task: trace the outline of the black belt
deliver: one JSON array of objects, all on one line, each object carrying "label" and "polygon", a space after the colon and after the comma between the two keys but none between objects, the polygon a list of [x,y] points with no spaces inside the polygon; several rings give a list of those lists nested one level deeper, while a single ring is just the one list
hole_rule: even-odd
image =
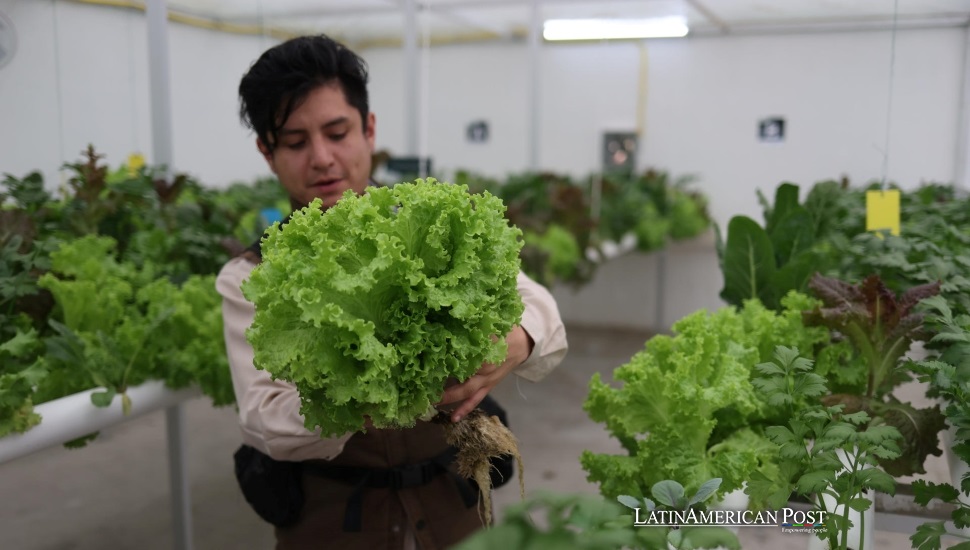
[{"label": "black belt", "polygon": [[470,508],[478,503],[478,495],[468,481],[455,474],[449,467],[455,460],[456,450],[450,447],[446,451],[430,459],[418,463],[401,465],[385,469],[323,464],[319,462],[303,462],[302,467],[305,473],[330,479],[354,486],[354,490],[348,499],[344,523],[344,531],[357,532],[361,531],[362,502],[364,490],[370,488],[399,490],[428,484],[438,475],[446,473],[454,480],[466,506]]}]

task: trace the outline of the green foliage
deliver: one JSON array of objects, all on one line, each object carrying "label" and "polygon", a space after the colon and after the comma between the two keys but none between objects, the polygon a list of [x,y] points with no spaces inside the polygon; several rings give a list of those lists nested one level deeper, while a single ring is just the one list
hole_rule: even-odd
[{"label": "green foliage", "polygon": [[179,286],[166,279],[157,279],[137,291],[136,300],[148,318],[160,319],[155,335],[149,343],[150,347],[152,376],[165,381],[169,387],[178,388],[194,383],[210,398],[215,406],[234,405],[235,399],[228,362],[223,343],[223,322],[221,310],[221,297],[215,289],[215,275],[193,275]]},{"label": "green foliage", "polygon": [[696,237],[710,226],[706,198],[698,192],[688,189],[694,178],[683,177],[673,181],[666,171],[648,170],[638,175],[626,176],[618,174],[607,174],[603,176],[598,234],[600,239],[618,242],[631,232],[637,236],[637,249],[646,252],[663,248],[669,240],[677,240]]},{"label": "green foliage", "polygon": [[722,491],[730,492],[740,487],[756,470],[773,471],[773,455],[763,449],[770,446],[756,428],[775,419],[778,409],[759,397],[751,381],[754,365],[769,359],[776,345],[792,342],[807,350],[828,339],[826,330],[806,329],[801,322],[801,309],[813,301],[795,294],[785,299],[786,310],[776,314],[755,301],[748,301],[740,311],[729,307],[710,314],[698,311],[675,323],[672,336],[655,336],[627,363],[614,370],[613,377],[622,387],[609,386],[595,373],[584,407],[592,420],[605,423],[608,431],[622,443],[629,456],[604,455],[584,451],[581,461],[590,481],[599,483],[602,494],[613,497],[637,487],[644,495],[654,483],[664,479],[677,479],[690,489],[696,489],[704,481],[715,477],[723,479]]},{"label": "green foliage", "polygon": [[[553,550],[564,549],[613,550],[620,548],[651,550],[719,548],[736,550],[740,548],[737,538],[730,530],[718,527],[683,527],[679,529],[664,527],[635,527],[635,522],[644,520],[651,511],[669,511],[704,510],[704,502],[714,494],[720,483],[719,478],[706,481],[695,494],[687,497],[683,486],[673,480],[665,480],[653,485],[652,494],[659,504],[647,498],[641,499],[626,495],[619,496],[616,501],[630,509],[643,509],[634,515],[626,512],[624,508],[613,502],[597,497],[575,494],[561,494],[545,491],[538,492],[521,503],[512,505],[507,508],[502,522],[486,530],[480,531],[459,545],[457,550],[473,550],[501,548],[508,550]],[[533,516],[542,513],[537,522]]]},{"label": "green foliage", "polygon": [[[594,276],[601,245],[608,241],[619,243],[633,236],[638,250],[647,252],[663,248],[669,241],[695,237],[710,226],[706,199],[701,193],[688,189],[692,178],[683,178],[673,181],[666,172],[649,170],[639,175],[607,174],[590,176],[589,181],[581,185],[562,175],[547,172],[514,174],[504,182],[461,171],[456,174],[456,184],[467,184],[472,192],[478,193],[486,191],[501,198],[508,208],[506,214],[511,223],[523,230],[527,239],[521,253],[524,272],[546,286],[559,281],[580,287]],[[566,230],[579,250],[575,253],[560,231]],[[593,219],[593,202],[599,205],[598,219]]]},{"label": "green foliage", "polygon": [[[775,356],[776,362],[758,365],[760,376],[754,383],[771,401],[790,408],[790,419],[786,425],[772,426],[765,430],[766,435],[776,445],[781,459],[775,476],[755,473],[746,490],[752,500],[765,502],[774,507],[783,506],[793,491],[815,500],[816,507],[827,512],[826,520],[833,520],[824,534],[831,548],[844,548],[857,542],[846,540],[850,526],[849,509],[864,512],[872,503],[859,495],[869,489],[894,494],[896,481],[878,466],[879,460],[890,460],[901,456],[897,441],[903,438],[897,429],[869,416],[866,412],[844,413],[842,405],[825,407],[812,401],[827,391],[822,378],[811,372],[811,362],[798,356],[798,349],[779,347]],[[830,505],[819,495],[833,497]],[[864,546],[864,541],[859,541],[858,547]]]},{"label": "green foliage", "polygon": [[37,332],[31,328],[25,331],[19,327],[14,336],[0,344],[0,437],[12,432],[21,433],[40,422],[40,418],[32,409],[33,403],[32,398],[33,388],[47,375],[43,363],[37,356],[40,343]]},{"label": "green foliage", "polygon": [[[929,385],[930,394],[941,399],[945,405],[943,411],[954,435],[951,451],[965,464],[970,464],[970,370],[967,366],[970,361],[970,317],[963,315],[954,316],[946,301],[939,297],[933,297],[923,302],[928,314],[928,324],[941,328],[931,342],[937,344],[945,343],[950,344],[926,359],[911,364],[920,381]],[[962,529],[970,526],[970,506],[967,502],[970,491],[970,475],[965,475],[959,482],[959,487],[943,484],[930,483],[920,480],[913,483],[914,497],[918,504],[925,505],[935,498],[955,506],[951,516],[955,527]],[[968,540],[951,548],[970,547],[970,539],[958,533],[948,533],[943,522],[929,522],[920,526],[911,538],[914,548],[939,549],[942,537],[948,535]]]},{"label": "green foliage", "polygon": [[521,229],[526,237],[521,253],[522,270],[542,284],[549,286],[558,281],[578,286],[588,282],[593,276],[596,266],[584,252],[595,244],[593,231],[595,224],[591,216],[590,198],[587,191],[565,176],[548,172],[511,174],[505,183],[463,175],[462,180],[470,182],[469,191],[476,193],[486,191],[502,200],[506,206],[505,217],[515,226]]},{"label": "green foliage", "polygon": [[524,246],[521,254],[523,271],[533,279],[543,285],[550,286],[557,280],[570,280],[575,279],[577,267],[581,262],[580,256],[583,252],[575,238],[568,230],[557,224],[550,224],[542,235],[529,230],[524,231]]},{"label": "green foliage", "polygon": [[[244,216],[278,202],[283,190],[273,179],[220,191],[205,189],[185,175],[163,180],[151,168],[110,170],[91,147],[80,162],[64,166],[71,175],[61,197],[47,192],[40,172],[20,178],[7,174],[0,183],[0,434],[27,429],[40,420],[32,405],[98,386],[105,386],[91,397],[97,406],[120,402],[123,408],[130,406],[125,389],[150,378],[159,378],[175,388],[194,382],[219,405],[235,401],[223,346],[220,299],[213,286],[214,275],[230,255],[241,251],[242,245],[234,237]],[[261,235],[265,225],[248,228],[247,243]]]},{"label": "green foliage", "polygon": [[775,352],[775,362],[760,363],[755,367],[760,375],[751,382],[766,397],[769,405],[775,407],[786,407],[791,412],[805,407],[827,391],[824,378],[812,371],[812,361],[800,356],[797,348],[789,348],[780,345]]},{"label": "green foliage", "polygon": [[822,305],[806,313],[806,324],[825,326],[849,339],[867,366],[867,385],[862,393],[829,395],[823,401],[826,405],[843,404],[848,412],[864,411],[896,427],[904,436],[902,456],[882,460],[882,466],[890,473],[897,476],[925,473],[923,465],[928,454],[939,456],[942,452],[937,446],[937,436],[945,424],[938,406],[918,410],[893,398],[891,394],[894,387],[909,378],[902,360],[914,340],[925,338],[923,314],[915,308],[922,300],[938,293],[940,284],[936,283],[910,288],[899,296],[887,289],[877,275],[869,276],[859,285],[852,285],[839,280],[815,274],[810,287],[822,301]]},{"label": "green foliage", "polygon": [[292,381],[300,391],[307,426],[334,435],[362,429],[367,414],[376,426],[408,426],[432,408],[450,376],[464,381],[486,362],[500,363],[506,354],[504,341],[493,341],[493,335],[506,335],[521,318],[523,307],[515,282],[519,271],[519,230],[508,225],[501,200],[491,195],[469,195],[465,187],[435,182],[431,179],[371,190],[360,198],[349,194],[324,213],[317,202],[295,213],[281,230],[270,230],[263,242],[263,260],[243,286],[244,295],[256,305],[255,321],[246,334],[255,349],[255,364],[278,378]]},{"label": "green foliage", "polygon": [[785,183],[777,188],[774,208],[766,207],[764,228],[747,216],[736,216],[729,221],[726,242],[718,247],[724,282],[721,297],[730,304],[739,305],[745,300],[758,299],[771,309],[779,309],[781,300],[789,291],[806,292],[809,279],[814,272],[825,269],[830,260],[825,248],[819,241],[820,228],[816,228],[813,212],[798,204],[798,186]]},{"label": "green foliage", "polygon": [[104,387],[108,393],[97,393],[91,398],[96,406],[109,406],[114,393],[120,394],[125,401],[127,387],[145,382],[149,376],[151,359],[142,353],[166,318],[171,315],[171,310],[145,311],[135,301],[136,292],[154,278],[154,272],[141,270],[128,263],[120,263],[115,260],[115,242],[112,238],[88,236],[62,245],[52,256],[52,271],[40,277],[39,284],[50,291],[58,305],[52,324],[61,337],[72,343],[62,355],[52,354],[51,362],[63,370],[80,371],[87,375],[74,377],[76,386],[59,387],[52,392],[41,388],[36,392],[48,399],[62,396],[57,394],[66,389],[71,394],[94,386]]},{"label": "green foliage", "polygon": [[[498,547],[507,550],[554,550],[563,548],[593,550],[614,550],[618,548],[641,548],[637,543],[636,534],[631,521],[627,522],[621,506],[598,497],[575,494],[560,494],[544,491],[531,496],[523,502],[511,505],[505,509],[502,522],[488,529],[480,531],[456,546],[456,550],[491,550]],[[542,514],[541,528],[533,519],[533,514]]]},{"label": "green foliage", "polygon": [[[713,496],[721,484],[721,479],[715,478],[702,483],[696,493],[688,497],[684,487],[678,482],[671,480],[664,480],[657,483],[650,489],[654,500],[645,497],[641,500],[629,495],[620,495],[616,500],[636,512],[632,520],[646,523],[652,514],[666,512],[670,513],[677,512],[686,513],[691,510],[698,512],[706,510],[704,502]],[[634,546],[638,548],[675,549],[691,549],[718,548],[734,550],[740,550],[740,544],[735,534],[726,528],[710,526],[691,526],[684,525],[677,527],[656,526],[637,528],[637,541]]]}]

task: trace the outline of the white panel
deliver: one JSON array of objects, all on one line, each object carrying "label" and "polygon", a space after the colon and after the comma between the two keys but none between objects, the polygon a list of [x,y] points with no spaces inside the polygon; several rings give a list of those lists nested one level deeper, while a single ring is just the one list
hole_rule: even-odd
[{"label": "white panel", "polygon": [[639,62],[639,45],[629,42],[603,42],[590,44],[547,44],[543,46],[541,62],[541,102],[540,165],[547,169],[566,172],[578,176],[586,176],[600,169],[602,136],[603,131],[631,131],[637,129],[636,108]]},{"label": "white panel", "polygon": [[[871,17],[887,18],[893,16],[896,4],[896,0],[789,0],[785,1],[763,0],[699,0],[702,4],[719,17],[732,24],[756,22],[787,23],[814,20],[841,20]],[[920,16],[970,12],[970,0],[898,0],[899,16]]]},{"label": "white panel", "polygon": [[219,33],[173,24],[170,28],[171,72],[173,115],[174,155],[177,170],[196,176],[207,186],[224,187],[237,180],[252,181],[255,177],[271,173],[256,148],[254,134],[241,124],[238,114],[238,87],[240,79],[262,52],[276,42],[261,36],[244,36]]},{"label": "white panel", "polygon": [[[522,45],[500,44],[456,46],[432,50],[428,80],[431,110],[428,121],[429,142],[428,151],[433,160],[435,172],[449,176],[454,169],[463,168],[493,176],[503,176],[512,171],[523,171],[527,165],[528,82],[527,61]],[[378,120],[377,147],[399,156],[404,150],[403,111],[411,107],[404,104],[402,64],[403,58],[399,51],[382,49],[365,52],[365,57],[370,65],[373,82],[371,88],[373,110]],[[466,125],[476,119],[489,122],[490,138],[487,143],[471,143],[465,140]]]},{"label": "white panel", "polygon": [[51,2],[26,2],[14,0],[0,0],[0,8],[12,21],[18,35],[19,45],[15,56],[9,64],[0,69],[0,164],[0,177],[7,172],[19,178],[34,170],[43,170],[46,181],[51,188],[59,183],[57,168],[63,160],[60,149],[59,103],[57,93],[57,77]]},{"label": "white panel", "polygon": [[63,162],[80,162],[82,152],[91,143],[113,167],[123,162],[134,151],[149,153],[151,148],[146,64],[147,50],[143,17],[134,12],[98,8],[67,2],[21,2],[12,2],[9,13],[18,27],[21,45],[16,59],[0,73],[0,150],[5,151],[0,171],[22,175],[29,170],[43,170],[48,187],[61,185],[58,169]]},{"label": "white panel", "polygon": [[[695,173],[712,201],[711,206],[717,221],[723,224],[734,214],[743,213],[761,219],[755,189],[771,190],[784,179],[808,186],[819,180],[847,176],[857,185],[882,176],[889,90],[890,32],[869,33],[699,39],[651,43],[649,102],[643,163],[681,173]],[[898,32],[888,178],[908,188],[925,180],[952,181],[960,88],[963,29]],[[786,117],[788,138],[781,144],[761,144],[756,138],[756,120],[773,115]]]}]

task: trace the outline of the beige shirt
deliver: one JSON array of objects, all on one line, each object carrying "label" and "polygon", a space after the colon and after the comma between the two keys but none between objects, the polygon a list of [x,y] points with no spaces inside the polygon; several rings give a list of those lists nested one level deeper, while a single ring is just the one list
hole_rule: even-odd
[{"label": "beige shirt", "polygon": [[[244,442],[278,460],[299,461],[313,459],[331,459],[340,454],[351,433],[328,439],[306,429],[300,412],[301,401],[296,387],[289,382],[273,379],[267,371],[256,369],[253,364],[254,352],[245,337],[245,331],[253,322],[255,311],[253,304],[243,297],[240,287],[255,266],[249,259],[238,257],[229,261],[221,270],[216,281],[216,288],[223,298],[223,312],[225,339]],[[561,362],[567,351],[566,333],[556,304],[549,291],[520,272],[517,285],[525,307],[521,325],[534,341],[534,347],[530,357],[512,372],[532,382],[540,380]]]}]

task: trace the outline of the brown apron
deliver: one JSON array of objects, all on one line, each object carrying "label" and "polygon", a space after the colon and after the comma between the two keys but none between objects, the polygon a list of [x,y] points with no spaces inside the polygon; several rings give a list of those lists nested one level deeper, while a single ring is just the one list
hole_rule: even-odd
[{"label": "brown apron", "polygon": [[[405,538],[413,535],[420,550],[438,550],[448,548],[484,526],[478,505],[467,506],[454,476],[441,471],[426,484],[400,489],[355,487],[352,483],[312,474],[313,464],[383,469],[406,464],[416,464],[439,456],[448,449],[442,426],[420,421],[414,428],[399,430],[370,430],[366,433],[357,433],[348,440],[342,453],[332,460],[307,461],[310,465],[303,475],[305,504],[299,520],[294,526],[276,529],[277,550],[339,549],[344,550],[400,550],[404,548]],[[345,530],[345,516],[348,512],[348,501],[358,497],[361,511],[358,531]]]}]

